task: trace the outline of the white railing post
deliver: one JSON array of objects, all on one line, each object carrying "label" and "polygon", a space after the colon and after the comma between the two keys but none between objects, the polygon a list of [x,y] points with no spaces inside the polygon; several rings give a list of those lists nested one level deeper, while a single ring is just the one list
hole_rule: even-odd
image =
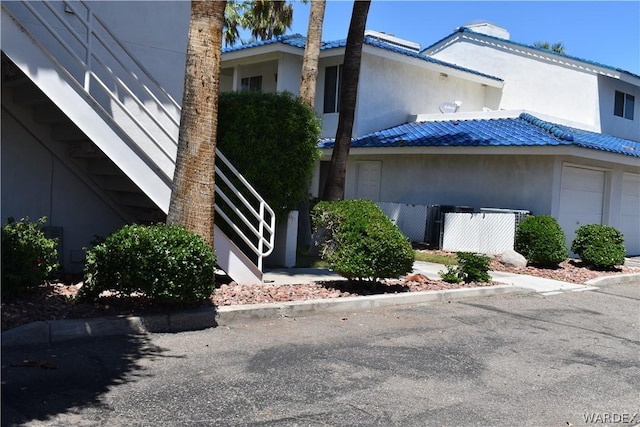
[{"label": "white railing post", "polygon": [[[92,58],[93,54],[92,52],[93,18],[93,14],[87,6],[86,29],[86,57],[85,62],[86,66],[84,80],[84,90],[88,93],[90,93],[90,84],[92,69]],[[65,5],[67,3],[65,0]]]},{"label": "white railing post", "polygon": [[[258,267],[261,272],[262,270],[263,254],[264,234],[264,221],[260,221],[259,226],[259,234],[260,238],[258,240]],[[259,212],[260,218],[264,218],[265,213],[264,210],[264,202],[260,202],[260,210]]]}]

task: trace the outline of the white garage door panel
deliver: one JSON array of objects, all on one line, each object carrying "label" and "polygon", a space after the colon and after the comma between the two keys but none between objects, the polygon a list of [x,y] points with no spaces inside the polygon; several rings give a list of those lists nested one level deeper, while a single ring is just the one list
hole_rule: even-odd
[{"label": "white garage door panel", "polygon": [[629,256],[636,255],[640,255],[640,174],[624,173],[623,178],[621,206],[620,231],[623,233],[625,241],[625,247]]},{"label": "white garage door panel", "polygon": [[623,173],[623,182],[622,193],[623,197],[622,202],[622,215],[633,215],[637,216],[640,215],[640,174]]},{"label": "white garage door panel", "polygon": [[[602,189],[600,193],[570,190],[564,189],[561,194],[562,199],[561,203],[565,205],[564,211],[570,213],[588,214],[590,213],[597,216],[601,216],[603,199]],[[588,210],[584,211],[586,207]]]},{"label": "white garage door panel", "polygon": [[605,176],[604,171],[568,166],[563,166],[562,181],[560,194],[559,223],[565,233],[568,248],[575,237],[575,230],[585,224],[602,224]]},{"label": "white garage door panel", "polygon": [[602,193],[604,185],[604,171],[587,169],[575,167],[565,166],[563,170],[562,185],[562,189],[575,190],[581,192],[587,192]]}]

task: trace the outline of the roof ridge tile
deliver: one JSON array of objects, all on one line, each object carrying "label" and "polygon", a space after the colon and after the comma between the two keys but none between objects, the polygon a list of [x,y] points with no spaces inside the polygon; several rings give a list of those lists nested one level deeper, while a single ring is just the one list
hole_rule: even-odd
[{"label": "roof ridge tile", "polygon": [[554,123],[544,121],[530,114],[522,112],[519,117],[524,120],[545,130],[559,139],[566,141],[574,141],[574,137],[572,133],[567,132]]}]

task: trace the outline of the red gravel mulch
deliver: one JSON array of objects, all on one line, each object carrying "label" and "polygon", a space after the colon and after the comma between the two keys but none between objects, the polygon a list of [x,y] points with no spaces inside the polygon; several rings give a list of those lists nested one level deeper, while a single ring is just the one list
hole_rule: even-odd
[{"label": "red gravel mulch", "polygon": [[[288,285],[266,284],[246,286],[218,281],[217,289],[209,300],[197,305],[166,306],[153,303],[143,297],[102,297],[98,303],[90,304],[81,304],[73,301],[81,284],[71,284],[55,283],[43,285],[31,292],[14,299],[2,299],[2,322],[1,327],[3,331],[35,321],[98,317],[113,315],[128,315],[150,313],[191,308],[308,300],[378,294],[384,294],[460,288],[467,287],[489,286],[493,283],[450,284],[440,280],[432,280],[419,274],[408,276],[402,280],[392,280],[373,284],[342,281],[334,281]],[[531,267],[516,268],[504,266],[497,261],[492,261],[491,270],[533,275],[580,284],[597,277],[605,275],[631,273],[640,271],[629,267],[623,267],[611,272],[590,270],[576,260],[570,260],[563,263],[556,269],[543,269]]]}]

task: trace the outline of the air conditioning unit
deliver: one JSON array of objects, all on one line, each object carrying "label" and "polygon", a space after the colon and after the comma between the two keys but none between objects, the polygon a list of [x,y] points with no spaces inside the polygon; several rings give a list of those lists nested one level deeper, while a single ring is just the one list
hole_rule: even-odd
[{"label": "air conditioning unit", "polygon": [[515,229],[517,229],[521,221],[527,216],[531,214],[531,212],[527,210],[508,209],[504,208],[480,208],[480,213],[506,213],[515,215]]},{"label": "air conditioning unit", "polygon": [[442,248],[444,229],[445,213],[473,213],[475,208],[468,206],[442,205],[429,205],[427,208],[427,221],[425,229],[425,236],[424,241],[432,247],[438,249]]}]

